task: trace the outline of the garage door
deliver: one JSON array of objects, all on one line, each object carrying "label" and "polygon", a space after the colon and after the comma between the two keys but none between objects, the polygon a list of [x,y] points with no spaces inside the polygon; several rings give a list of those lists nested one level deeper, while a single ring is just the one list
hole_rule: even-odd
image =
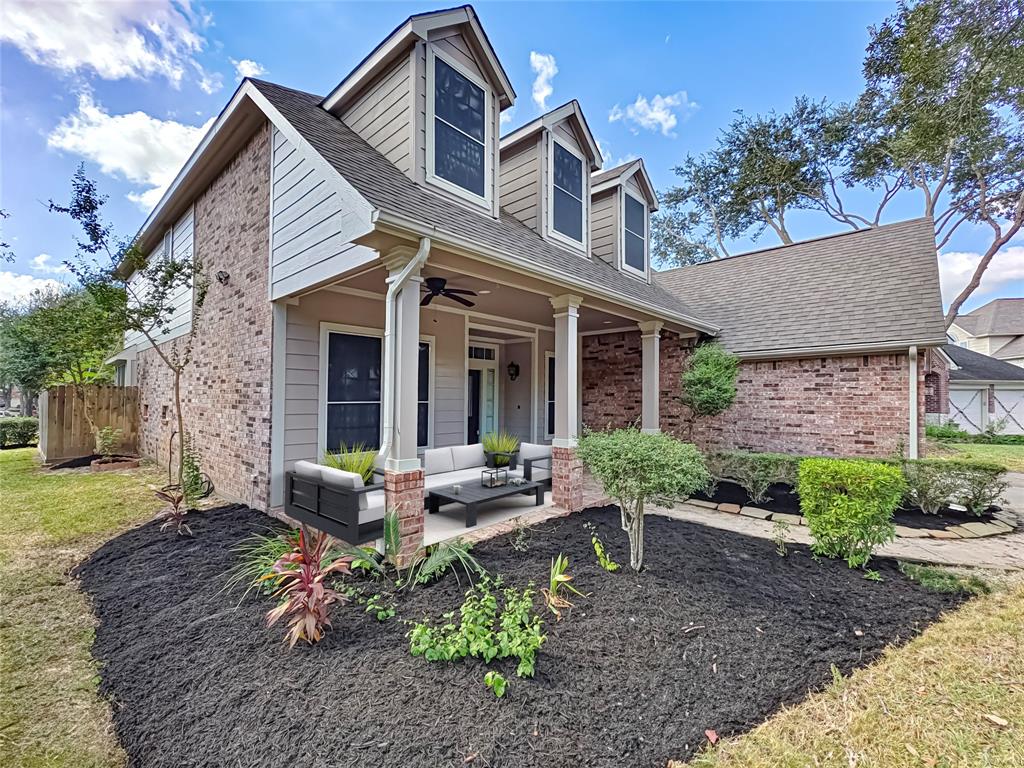
[{"label": "garage door", "polygon": [[983,414],[984,392],[981,388],[965,389],[955,389],[951,388],[949,393],[950,399],[950,407],[949,418],[966,431],[972,433],[977,433],[983,430]]},{"label": "garage door", "polygon": [[994,392],[994,411],[991,415],[994,420],[1003,420],[1002,434],[1024,435],[1024,389],[1001,387],[997,385]]}]

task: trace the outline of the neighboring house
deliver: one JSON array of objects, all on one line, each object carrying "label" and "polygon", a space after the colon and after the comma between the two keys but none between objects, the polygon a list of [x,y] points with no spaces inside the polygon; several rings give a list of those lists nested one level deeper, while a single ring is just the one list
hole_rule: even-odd
[{"label": "neighboring house", "polygon": [[[947,344],[940,350],[948,363],[948,402],[944,420],[953,421],[969,433],[978,433],[990,428],[1002,434],[1024,435],[1024,368],[994,358],[957,345]],[[931,416],[933,406],[930,402],[928,409]]]},{"label": "neighboring house", "polygon": [[[500,139],[500,113],[514,103],[515,93],[471,6],[409,17],[324,98],[255,79],[244,81],[139,232],[144,253],[193,252],[215,279],[208,295],[186,388],[186,411],[207,469],[220,493],[268,510],[281,507],[285,472],[298,460],[317,460],[343,443],[383,447],[388,505],[399,512],[406,539],[419,537],[423,524],[421,452],[426,448],[472,443],[496,428],[553,445],[553,502],[572,510],[582,504],[582,470],[573,450],[582,427],[630,424],[688,434],[676,399],[679,371],[695,342],[716,337],[743,358],[739,400],[732,412],[697,429],[703,444],[838,455],[887,455],[901,445],[915,455],[923,426],[925,350],[945,343],[931,224],[920,219],[662,273],[650,269],[650,216],[658,201],[641,160],[602,173],[601,155],[578,102],[570,102]],[[169,374],[145,343],[130,338],[121,358],[126,381],[140,385],[142,451],[166,461],[171,430]],[[182,292],[180,314],[165,344],[189,327],[190,294]]]},{"label": "neighboring house", "polygon": [[950,326],[948,334],[957,345],[995,358],[1017,366],[1024,367],[1024,298],[1002,298],[996,299],[969,313],[958,315]]}]

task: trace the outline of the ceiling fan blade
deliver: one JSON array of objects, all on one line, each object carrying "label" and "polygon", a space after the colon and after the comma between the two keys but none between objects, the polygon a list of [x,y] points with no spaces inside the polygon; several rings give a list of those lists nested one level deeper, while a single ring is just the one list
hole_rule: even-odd
[{"label": "ceiling fan blade", "polygon": [[458,295],[452,295],[446,291],[445,293],[448,298],[461,304],[467,307],[471,307],[475,306],[475,303],[467,300]]},{"label": "ceiling fan blade", "polygon": [[476,296],[478,294],[476,292],[468,289],[444,289],[444,292],[448,294],[459,294],[472,296]]},{"label": "ceiling fan blade", "polygon": [[420,306],[426,306],[430,304],[436,294],[432,293],[427,293],[420,302]]}]

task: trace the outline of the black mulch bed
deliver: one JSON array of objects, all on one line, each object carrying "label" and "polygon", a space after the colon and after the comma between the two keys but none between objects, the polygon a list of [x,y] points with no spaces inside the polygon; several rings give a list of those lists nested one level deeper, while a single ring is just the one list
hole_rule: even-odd
[{"label": "black mulch bed", "polygon": [[[746,492],[740,485],[727,481],[722,481],[717,484],[716,493],[712,496],[699,492],[694,494],[694,498],[720,503],[728,503],[753,506],[773,512],[801,515],[799,497],[791,486],[781,483],[770,486],[767,492],[769,498],[761,503],[753,503]],[[999,509],[994,507],[979,515],[973,515],[964,511],[946,508],[937,514],[926,514],[918,508],[903,509],[897,510],[894,516],[895,524],[917,529],[940,530],[967,522],[989,522],[994,519],[993,513]]]},{"label": "black mulch bed", "polygon": [[[409,656],[405,625],[395,618],[381,624],[354,605],[335,610],[334,628],[318,646],[286,650],[281,627],[263,628],[267,599],[248,600],[236,609],[238,595],[223,593],[223,574],[232,564],[231,545],[269,523],[265,516],[237,505],[190,516],[195,539],[179,538],[148,524],[110,541],[78,570],[100,622],[93,652],[102,665],[102,692],[112,700],[116,729],[133,766],[468,766],[663,766],[668,758],[690,757],[705,741],[705,728],[724,736],[746,730],[832,680],[831,664],[846,673],[875,659],[887,644],[904,642],[962,599],[928,592],[906,579],[891,560],[874,561],[885,582],[869,581],[839,562],[813,562],[805,548],[795,546],[781,559],[771,542],[656,516],[648,518],[646,572],[605,573],[595,562],[584,520],[596,523],[613,559],[629,562],[616,507],[597,509],[540,525],[529,533],[527,552],[513,550],[509,535],[478,545],[474,552],[490,571],[517,585],[546,581],[550,560],[561,551],[570,555],[577,586],[593,594],[560,623],[548,622],[534,680],[514,678],[514,662],[497,664],[511,683],[504,699],[498,701],[484,686],[481,662],[433,663]],[[398,618],[436,617],[460,604],[463,589],[449,576],[402,598]]]},{"label": "black mulch bed", "polygon": [[102,458],[99,454],[91,454],[93,455],[73,458],[50,466],[49,469],[53,470],[74,469],[86,467],[90,466],[92,461]]}]

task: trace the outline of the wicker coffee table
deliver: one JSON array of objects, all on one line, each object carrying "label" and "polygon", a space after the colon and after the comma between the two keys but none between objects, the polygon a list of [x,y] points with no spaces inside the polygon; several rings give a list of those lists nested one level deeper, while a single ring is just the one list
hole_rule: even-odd
[{"label": "wicker coffee table", "polygon": [[522,494],[535,494],[536,502],[538,506],[544,503],[545,484],[530,481],[519,485],[506,485],[495,487],[486,487],[477,482],[462,483],[458,494],[454,490],[454,485],[444,486],[428,491],[428,509],[431,514],[437,513],[441,504],[455,503],[462,504],[465,508],[466,527],[476,526],[478,508],[482,504],[499,499]]}]

